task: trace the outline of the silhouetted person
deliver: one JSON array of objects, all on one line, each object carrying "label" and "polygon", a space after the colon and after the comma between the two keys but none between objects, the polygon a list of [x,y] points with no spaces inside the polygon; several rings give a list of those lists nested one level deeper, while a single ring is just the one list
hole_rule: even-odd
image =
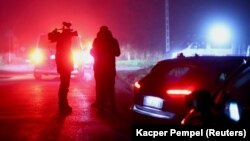
[{"label": "silhouetted person", "polygon": [[91,54],[94,58],[94,75],[96,83],[96,99],[95,104],[91,105],[97,108],[99,112],[103,112],[105,108],[105,107],[109,107],[112,112],[116,112],[115,97],[115,87],[116,65],[116,57],[120,55],[120,49],[118,41],[113,36],[111,32],[108,28],[107,26],[102,26],[98,32],[96,38],[94,39],[91,51]]},{"label": "silhouetted person", "polygon": [[58,100],[59,108],[59,112],[63,114],[69,114],[72,112],[72,108],[69,106],[67,96],[69,89],[70,84],[71,72],[73,69],[73,60],[71,48],[71,40],[73,36],[77,36],[77,32],[70,29],[71,23],[69,23],[63,22],[63,26],[60,30],[60,33],[58,29],[53,30],[52,32],[48,34],[49,38],[52,42],[56,42],[56,54],[55,59],[57,67],[57,71],[60,75],[60,84],[58,94],[59,102]]}]

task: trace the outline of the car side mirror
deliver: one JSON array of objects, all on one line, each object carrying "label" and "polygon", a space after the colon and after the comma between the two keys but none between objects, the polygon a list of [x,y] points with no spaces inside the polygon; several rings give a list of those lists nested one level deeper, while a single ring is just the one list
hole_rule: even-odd
[{"label": "car side mirror", "polygon": [[191,94],[187,99],[187,106],[194,108],[198,111],[203,112],[201,113],[206,113],[210,112],[210,107],[211,107],[213,103],[212,98],[210,91],[206,90],[197,90],[191,93]]}]

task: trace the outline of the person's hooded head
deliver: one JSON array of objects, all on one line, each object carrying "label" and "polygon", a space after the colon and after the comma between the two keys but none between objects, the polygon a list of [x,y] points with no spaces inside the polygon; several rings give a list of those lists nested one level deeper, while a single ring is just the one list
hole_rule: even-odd
[{"label": "person's hooded head", "polygon": [[104,32],[109,31],[108,27],[106,26],[101,26],[100,28],[100,32]]},{"label": "person's hooded head", "polygon": [[97,37],[100,38],[112,38],[113,37],[111,32],[107,26],[101,26],[99,32],[97,33]]}]

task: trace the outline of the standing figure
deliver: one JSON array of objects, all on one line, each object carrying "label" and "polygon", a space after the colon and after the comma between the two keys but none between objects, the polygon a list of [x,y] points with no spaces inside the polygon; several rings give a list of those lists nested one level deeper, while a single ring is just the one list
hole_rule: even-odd
[{"label": "standing figure", "polygon": [[62,29],[56,29],[49,33],[48,36],[50,41],[52,42],[56,42],[56,52],[55,59],[57,67],[57,72],[59,73],[60,77],[60,84],[58,94],[59,102],[58,100],[59,108],[59,112],[62,114],[69,114],[72,112],[72,108],[69,106],[67,97],[69,89],[70,84],[71,72],[73,69],[73,58],[71,48],[71,40],[73,36],[78,36],[77,32],[70,29],[71,25],[71,23],[69,23],[63,22],[63,26]]},{"label": "standing figure", "polygon": [[93,106],[97,108],[100,113],[104,112],[105,107],[109,107],[112,112],[116,112],[115,97],[115,87],[116,65],[116,57],[120,55],[120,49],[118,41],[113,36],[111,32],[108,28],[107,26],[102,26],[98,32],[96,38],[94,39],[91,51],[91,55],[94,57],[94,66],[93,66],[96,85],[96,100]]}]

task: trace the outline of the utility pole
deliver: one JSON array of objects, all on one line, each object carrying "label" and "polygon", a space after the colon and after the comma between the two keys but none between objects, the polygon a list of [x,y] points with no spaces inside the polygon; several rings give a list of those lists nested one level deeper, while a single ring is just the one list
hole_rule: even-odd
[{"label": "utility pole", "polygon": [[165,0],[165,21],[166,35],[166,43],[165,52],[168,52],[170,49],[170,32],[169,17],[169,0]]}]

